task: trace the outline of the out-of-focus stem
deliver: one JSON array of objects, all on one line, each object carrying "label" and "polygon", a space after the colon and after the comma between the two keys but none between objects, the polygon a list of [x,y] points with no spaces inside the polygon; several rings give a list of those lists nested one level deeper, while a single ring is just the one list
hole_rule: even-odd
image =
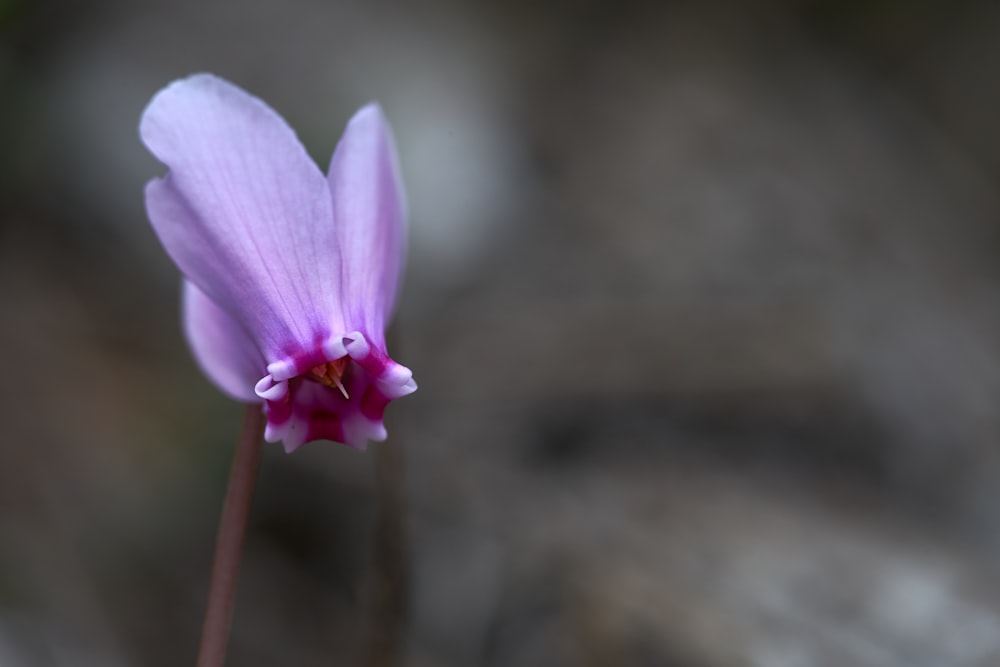
[{"label": "out-of-focus stem", "polygon": [[410,567],[403,492],[403,462],[399,442],[384,442],[374,446],[375,469],[377,502],[373,570],[371,574],[372,631],[367,662],[368,667],[394,667],[403,661],[403,648],[410,594]]},{"label": "out-of-focus stem", "polygon": [[232,466],[218,533],[210,586],[197,663],[197,667],[220,667],[224,665],[231,627],[246,527],[259,465],[264,418],[260,405],[250,405],[247,409],[240,438]]}]

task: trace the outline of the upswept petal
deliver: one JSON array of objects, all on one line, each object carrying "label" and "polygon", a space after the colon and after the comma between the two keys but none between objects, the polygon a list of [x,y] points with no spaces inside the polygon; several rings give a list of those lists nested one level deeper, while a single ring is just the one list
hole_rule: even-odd
[{"label": "upswept petal", "polygon": [[193,284],[184,280],[182,314],[185,335],[197,362],[207,377],[224,393],[237,400],[250,403],[263,402],[253,390],[266,364],[255,342],[239,324]]},{"label": "upswept petal", "polygon": [[269,363],[286,357],[291,351],[310,347],[331,333],[347,331],[340,306],[341,261],[328,184],[289,126],[267,104],[215,76],[200,74],[175,82],[156,95],[145,110],[140,125],[140,136],[150,151],[170,169],[166,176],[146,185],[147,213],[165,248],[189,280],[252,335]]},{"label": "upswept petal", "polygon": [[406,237],[405,201],[393,135],[378,104],[369,104],[357,112],[349,123],[331,161],[328,176],[343,266],[341,285],[348,330],[356,328],[364,332],[373,343],[384,349],[384,329],[391,317],[404,260]]}]

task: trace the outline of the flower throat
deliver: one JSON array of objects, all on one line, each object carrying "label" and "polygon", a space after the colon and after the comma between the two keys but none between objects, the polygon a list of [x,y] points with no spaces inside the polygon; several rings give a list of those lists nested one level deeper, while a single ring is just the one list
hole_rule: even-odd
[{"label": "flower throat", "polygon": [[326,362],[312,368],[308,376],[328,387],[338,389],[345,398],[349,399],[349,395],[343,383],[343,379],[347,369],[350,358],[346,356],[335,360]]}]

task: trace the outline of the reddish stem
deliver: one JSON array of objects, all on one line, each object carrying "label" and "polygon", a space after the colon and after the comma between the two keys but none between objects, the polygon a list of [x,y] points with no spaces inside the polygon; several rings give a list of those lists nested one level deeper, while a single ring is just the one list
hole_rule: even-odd
[{"label": "reddish stem", "polygon": [[197,663],[197,667],[220,667],[224,665],[232,621],[238,578],[247,522],[259,465],[264,418],[260,405],[250,405],[247,409],[240,438],[231,470],[218,533],[211,580]]}]

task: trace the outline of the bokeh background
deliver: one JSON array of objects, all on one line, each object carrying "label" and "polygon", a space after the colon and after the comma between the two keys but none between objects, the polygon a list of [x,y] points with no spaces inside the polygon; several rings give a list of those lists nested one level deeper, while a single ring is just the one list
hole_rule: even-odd
[{"label": "bokeh background", "polygon": [[0,5],[0,434],[0,666],[173,666],[193,663],[221,498],[242,410],[208,385],[188,356],[178,326],[178,278],[145,221],[141,186],[162,170],[137,139],[137,120],[148,98],[169,81],[196,71],[214,71],[262,97],[285,116],[324,167],[349,114],[369,99],[379,99],[396,129],[412,210],[410,266],[393,334],[395,358],[414,369],[421,390],[389,408],[390,441],[363,454],[321,442],[288,456],[266,446],[245,560],[230,665],[664,665],[690,667],[996,667],[1000,655],[1000,5],[989,0],[682,2],[248,0],[1,0]]}]

